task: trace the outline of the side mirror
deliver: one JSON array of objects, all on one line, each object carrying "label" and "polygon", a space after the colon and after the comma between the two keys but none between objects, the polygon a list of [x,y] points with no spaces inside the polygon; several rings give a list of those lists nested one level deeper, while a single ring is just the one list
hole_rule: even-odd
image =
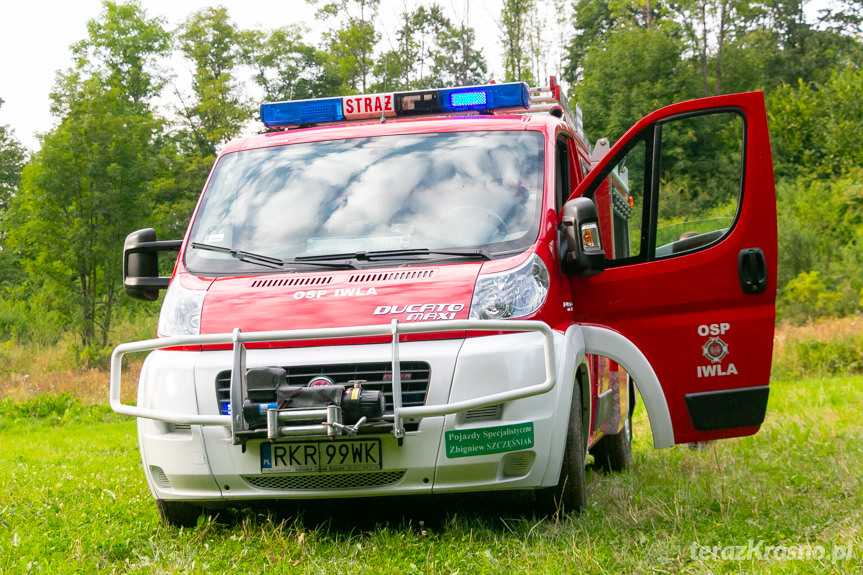
[{"label": "side mirror", "polygon": [[154,229],[148,228],[133,232],[127,236],[124,242],[123,265],[123,283],[126,293],[132,297],[148,301],[153,301],[157,299],[159,290],[168,288],[171,277],[160,277],[158,269],[158,251],[179,251],[183,240],[163,241],[156,241],[156,233]]},{"label": "side mirror", "polygon": [[561,221],[566,240],[566,249],[562,258],[562,266],[565,273],[584,277],[588,277],[596,275],[605,269],[606,257],[601,242],[598,218],[595,205],[591,199],[579,197],[568,201],[564,206]]}]

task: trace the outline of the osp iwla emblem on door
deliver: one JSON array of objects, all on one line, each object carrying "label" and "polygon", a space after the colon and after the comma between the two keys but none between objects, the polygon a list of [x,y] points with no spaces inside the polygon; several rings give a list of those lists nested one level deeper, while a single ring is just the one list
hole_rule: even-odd
[{"label": "osp iwla emblem on door", "polygon": [[703,355],[712,362],[716,363],[720,362],[728,353],[728,345],[721,339],[717,337],[711,337],[703,346]]},{"label": "osp iwla emblem on door", "polygon": [[697,366],[698,373],[698,377],[724,376],[738,373],[733,363],[729,363],[726,370],[722,365],[718,365],[728,354],[728,344],[718,337],[710,337],[702,347],[703,356],[709,360],[713,364],[704,366]]}]

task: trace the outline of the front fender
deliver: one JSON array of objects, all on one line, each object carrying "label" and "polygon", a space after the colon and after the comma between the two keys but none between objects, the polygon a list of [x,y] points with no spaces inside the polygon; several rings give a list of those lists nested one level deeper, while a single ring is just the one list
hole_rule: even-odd
[{"label": "front fender", "polygon": [[618,362],[633,377],[636,386],[644,402],[652,430],[654,447],[659,448],[669,447],[675,444],[673,428],[668,407],[663,390],[657,376],[649,362],[640,350],[629,340],[617,332],[609,329],[597,326],[582,326],[582,333],[585,344],[586,353],[604,356]]}]

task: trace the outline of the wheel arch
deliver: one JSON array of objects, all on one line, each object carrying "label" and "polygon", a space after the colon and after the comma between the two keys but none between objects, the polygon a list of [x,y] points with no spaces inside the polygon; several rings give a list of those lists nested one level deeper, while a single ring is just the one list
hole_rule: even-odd
[{"label": "wheel arch", "polygon": [[668,407],[663,390],[656,374],[646,357],[631,341],[618,332],[599,326],[582,326],[582,334],[585,344],[585,353],[605,356],[619,363],[634,379],[645,406],[651,427],[655,448],[671,447],[675,444],[673,428]]}]

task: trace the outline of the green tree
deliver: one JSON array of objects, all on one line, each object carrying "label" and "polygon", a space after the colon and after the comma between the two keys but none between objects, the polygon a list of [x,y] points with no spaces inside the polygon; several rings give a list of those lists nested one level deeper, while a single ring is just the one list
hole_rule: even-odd
[{"label": "green tree", "polygon": [[414,75],[415,79],[413,85],[419,88],[433,87],[439,84],[439,79],[434,76],[434,62],[442,57],[439,41],[444,32],[452,28],[451,22],[444,15],[439,5],[433,4],[428,8],[421,5],[411,14],[411,39],[416,45],[416,57],[413,63]]},{"label": "green tree", "polygon": [[576,83],[583,78],[586,57],[592,46],[602,42],[607,35],[615,31],[642,29],[649,30],[658,29],[671,39],[679,41],[680,32],[675,24],[667,7],[658,0],[574,0],[573,5],[575,13],[574,26],[574,33],[566,48],[568,63],[563,77],[570,82]]},{"label": "green tree", "polygon": [[[21,172],[27,157],[26,150],[15,137],[13,129],[6,125],[0,125],[0,221],[11,197],[16,193],[21,180]],[[0,98],[0,107],[5,103]]]},{"label": "green tree", "polygon": [[858,96],[863,88],[863,71],[850,67],[844,70],[834,72],[825,84],[805,83],[801,80],[792,85],[782,84],[770,93],[767,100],[776,173],[781,177],[794,177],[813,174],[831,178],[842,175],[863,165],[863,125],[859,120],[863,115],[863,101]]},{"label": "green tree", "polygon": [[[758,26],[767,30],[772,34],[778,51],[778,64],[772,73],[775,85],[781,82],[794,85],[800,80],[804,82],[826,82],[836,67],[841,68],[852,62],[859,66],[863,62],[860,43],[852,36],[841,30],[822,29],[817,23],[811,23],[806,20],[804,9],[805,0],[764,0],[757,2],[753,0],[751,11],[752,16]],[[831,21],[834,10],[830,10],[822,14],[822,21]]]},{"label": "green tree", "polygon": [[18,255],[20,268],[26,273],[29,290],[25,295],[46,305],[47,311],[73,327],[83,348],[82,360],[102,359],[101,349],[108,343],[119,287],[123,237],[136,228],[149,203],[149,183],[156,177],[157,139],[163,124],[153,116],[149,101],[157,96],[162,77],[149,69],[164,51],[160,19],[149,19],[139,5],[106,2],[101,16],[88,24],[88,38],[72,47],[76,56],[76,68],[59,74],[51,106],[58,119],[58,126],[42,137],[41,147],[24,169],[19,190],[10,200],[3,225],[8,247]]},{"label": "green tree", "polygon": [[803,272],[788,282],[778,298],[777,306],[779,315],[796,323],[803,323],[808,320],[819,317],[836,315],[837,308],[841,303],[842,298],[841,293],[830,291],[817,270],[812,272]]},{"label": "green tree", "polygon": [[832,10],[822,10],[819,21],[835,32],[856,36],[858,38],[863,37],[863,1],[859,0],[846,0],[838,2],[839,6]]},{"label": "green tree", "polygon": [[583,104],[585,130],[593,138],[604,136],[614,141],[641,117],[662,106],[691,98],[697,81],[691,64],[682,58],[682,45],[659,28],[648,29],[639,27],[619,29],[607,34],[589,49],[583,61],[583,81],[575,87],[576,99]]},{"label": "green tree", "polygon": [[733,41],[736,33],[745,30],[749,17],[749,0],[680,0],[671,4],[670,8],[683,30],[688,46],[696,55],[701,74],[702,96],[719,95],[722,91],[723,64],[727,45]]},{"label": "green tree", "polygon": [[242,91],[234,75],[234,71],[242,51],[240,32],[230,19],[226,9],[209,7],[200,10],[190,15],[177,30],[177,40],[180,51],[194,67],[191,98],[182,97],[179,112],[185,126],[185,132],[201,157],[214,156],[219,146],[237,135],[245,121],[251,117],[250,106],[245,102]]},{"label": "green tree", "polygon": [[373,85],[372,90],[379,91],[406,90],[413,87],[415,65],[420,56],[418,43],[415,38],[415,34],[413,13],[405,7],[400,16],[402,22],[396,32],[396,46],[382,53],[375,62],[374,71],[377,82]]},{"label": "green tree", "polygon": [[616,20],[612,14],[610,6],[610,0],[575,0],[574,5],[575,18],[573,35],[567,46],[567,65],[562,76],[569,82],[574,84],[582,80],[583,74],[584,61],[590,46],[597,42],[614,27]]},{"label": "green tree", "polygon": [[122,244],[126,234],[137,227],[147,205],[146,194],[156,152],[152,143],[160,125],[145,106],[118,98],[95,78],[83,84],[66,117],[57,128],[43,137],[41,149],[25,168],[20,192],[10,203],[7,233],[9,247],[21,253],[21,264],[32,282],[75,329],[85,350],[107,346],[119,286]]},{"label": "green tree", "polygon": [[153,208],[151,222],[158,229],[176,237],[182,234],[220,147],[241,132],[244,123],[252,117],[252,110],[236,77],[236,72],[247,52],[246,41],[249,35],[236,28],[224,7],[209,7],[190,14],[175,32],[175,40],[180,52],[192,66],[193,73],[190,94],[182,94],[175,86],[175,92],[180,102],[177,114],[180,119],[180,128],[163,140],[158,159],[158,177],[152,184]]},{"label": "green tree", "polygon": [[[337,61],[341,76],[353,91],[366,92],[371,83],[371,77],[375,62],[373,56],[374,49],[379,39],[379,34],[376,29],[374,23],[381,0],[331,0],[325,2],[318,11],[318,17],[327,20],[335,20],[339,22],[340,27],[325,33],[324,40],[329,51]],[[311,4],[320,4],[321,0],[307,0]]]},{"label": "green tree", "polygon": [[[4,224],[6,210],[10,201],[17,194],[21,180],[21,173],[27,159],[27,151],[15,137],[13,129],[6,125],[0,125],[0,287],[11,287],[20,282],[21,276],[16,264],[15,254],[13,250],[5,249]],[[4,100],[0,99],[0,108]]]},{"label": "green tree", "polygon": [[501,33],[501,40],[504,50],[505,81],[525,81],[532,84],[534,80],[531,71],[528,45],[529,29],[529,17],[535,6],[535,0],[504,0],[501,12],[501,18],[498,23]]},{"label": "green tree", "polygon": [[124,3],[104,1],[102,15],[97,19],[89,21],[87,26],[88,38],[71,46],[76,60],[77,70],[100,78],[103,82],[134,102],[144,101],[159,94],[165,81],[165,74],[158,66],[159,59],[170,54],[170,34],[164,30],[164,18],[149,18],[137,0]]},{"label": "green tree", "polygon": [[486,70],[485,59],[475,47],[475,31],[465,24],[454,26],[437,3],[427,6],[420,6],[412,11],[405,10],[402,14],[402,24],[397,32],[397,46],[381,55],[377,60],[374,73],[379,80],[372,89],[383,90],[428,88],[450,85],[465,85],[481,83]]},{"label": "green tree", "polygon": [[546,39],[547,22],[540,10],[534,9],[528,13],[526,24],[526,31],[527,35],[526,44],[526,57],[529,69],[529,76],[531,79],[531,86],[540,83],[540,79],[549,75],[546,65],[546,56],[549,49],[549,45]]},{"label": "green tree", "polygon": [[434,65],[434,75],[440,79],[442,85],[474,85],[486,82],[487,63],[480,49],[476,47],[476,31],[463,20],[461,23],[443,30],[438,40],[441,49]]},{"label": "green tree", "polygon": [[327,54],[299,40],[308,32],[301,25],[292,25],[269,31],[252,30],[242,32],[241,39],[244,60],[253,68],[255,83],[263,89],[266,101],[305,99],[342,94],[343,82],[334,63]]}]

